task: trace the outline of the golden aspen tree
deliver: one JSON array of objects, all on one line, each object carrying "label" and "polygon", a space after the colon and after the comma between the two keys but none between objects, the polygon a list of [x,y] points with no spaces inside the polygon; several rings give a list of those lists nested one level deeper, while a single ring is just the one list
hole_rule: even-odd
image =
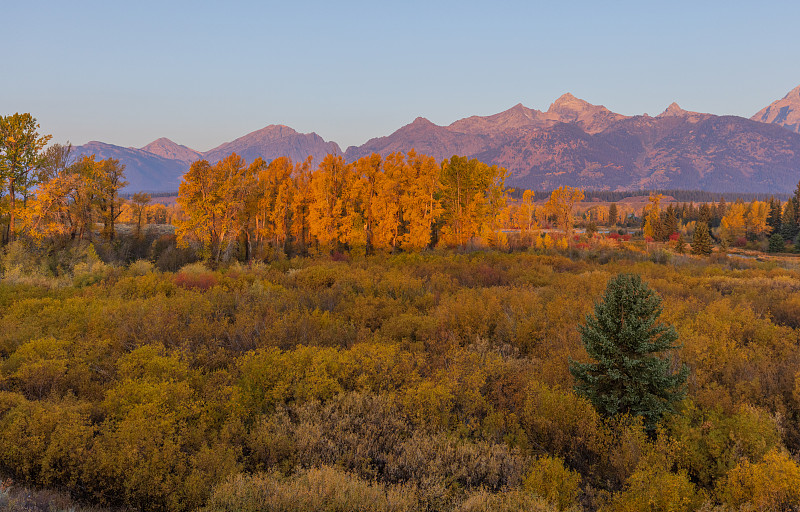
[{"label": "golden aspen tree", "polygon": [[119,190],[128,184],[124,177],[125,166],[115,159],[108,158],[95,163],[94,170],[95,187],[97,192],[97,200],[100,217],[104,225],[103,234],[108,240],[112,240],[116,237],[115,222],[121,213],[122,201],[119,195]]},{"label": "golden aspen tree", "polygon": [[757,236],[766,235],[770,233],[772,228],[768,225],[769,205],[765,202],[756,200],[756,201],[751,202],[747,209],[746,219],[747,233]]},{"label": "golden aspen tree", "polygon": [[185,217],[178,222],[176,233],[180,244],[185,244],[194,239],[201,243],[205,248],[213,250],[213,247],[219,243],[219,236],[217,230],[217,224],[219,197],[218,188],[212,168],[208,161],[200,160],[191,164],[189,171],[185,174],[179,188],[179,194],[177,200]]},{"label": "golden aspen tree", "polygon": [[319,246],[332,251],[337,250],[346,243],[350,235],[350,228],[347,224],[351,219],[348,210],[348,203],[351,197],[349,188],[352,184],[352,166],[346,163],[342,157],[329,154],[325,157],[312,177],[311,182],[311,200],[309,212],[309,226],[311,236],[315,238]]},{"label": "golden aspen tree", "polygon": [[133,194],[131,201],[133,213],[137,226],[136,235],[141,235],[143,221],[147,221],[146,210],[152,199],[151,195],[143,192]]},{"label": "golden aspen tree", "polygon": [[571,237],[573,222],[573,211],[576,203],[580,201],[584,198],[584,194],[582,190],[566,186],[562,186],[552,192],[545,206],[548,212],[556,218],[557,225],[564,231],[567,237]]},{"label": "golden aspen tree", "polygon": [[399,201],[403,214],[406,230],[402,237],[401,242],[403,248],[418,250],[424,249],[430,245],[434,223],[442,213],[442,209],[439,194],[441,185],[440,176],[441,168],[433,157],[418,154],[412,150],[406,155],[405,173],[402,178],[402,190]]},{"label": "golden aspen tree", "polygon": [[720,224],[720,234],[723,239],[730,243],[736,239],[745,235],[747,228],[747,216],[746,207],[743,202],[737,201],[728,207],[725,214],[722,218]]},{"label": "golden aspen tree", "polygon": [[274,206],[272,212],[271,221],[274,227],[276,249],[279,248],[282,253],[286,253],[287,244],[291,233],[291,224],[292,220],[291,209],[295,190],[292,178],[293,165],[288,166],[288,173],[282,176],[278,183]]},{"label": "golden aspen tree", "polygon": [[283,246],[285,239],[285,220],[280,216],[286,212],[275,212],[278,208],[278,193],[283,183],[291,180],[291,174],[293,170],[293,162],[285,156],[274,160],[267,165],[262,165],[256,170],[257,176],[253,198],[255,202],[254,224],[255,236],[260,250],[265,241],[269,240],[273,247]]},{"label": "golden aspen tree", "polygon": [[205,159],[193,163],[180,186],[177,200],[186,217],[178,223],[177,235],[180,243],[185,244],[194,238],[202,244],[207,255],[215,261],[219,261],[224,251],[228,250],[242,228],[240,224],[247,194],[246,166],[243,160],[235,153],[212,166]]},{"label": "golden aspen tree", "polygon": [[649,203],[646,207],[645,222],[643,228],[643,233],[645,237],[649,237],[654,240],[659,241],[663,238],[663,232],[661,218],[660,202],[664,199],[662,194],[650,195]]},{"label": "golden aspen tree", "polygon": [[376,247],[392,251],[401,246],[403,233],[404,207],[402,200],[406,183],[406,176],[414,171],[406,164],[405,157],[402,153],[392,153],[382,163],[383,171],[379,177],[374,209],[376,219],[374,242]]},{"label": "golden aspen tree", "polygon": [[258,207],[259,203],[258,177],[260,173],[268,164],[260,157],[254,160],[250,165],[242,168],[240,172],[235,173],[232,177],[235,193],[240,194],[239,202],[236,210],[234,222],[234,229],[237,233],[231,235],[234,237],[238,237],[244,250],[244,259],[249,261],[253,253],[254,226],[259,215]]},{"label": "golden aspen tree", "polygon": [[292,174],[291,182],[292,186],[292,195],[290,208],[291,221],[290,231],[295,247],[300,253],[305,254],[310,244],[310,227],[309,223],[310,207],[312,199],[311,188],[311,164],[312,160],[310,156],[306,161],[297,163]]},{"label": "golden aspen tree", "polygon": [[525,190],[521,200],[515,213],[514,224],[524,233],[529,233],[539,229],[535,216],[534,192],[530,190]]},{"label": "golden aspen tree", "polygon": [[503,188],[505,176],[505,169],[487,165],[475,159],[470,160],[465,157],[454,156],[443,162],[441,171],[443,216],[444,224],[442,228],[442,242],[448,245],[464,247],[477,236],[481,236],[485,239],[489,234],[494,232],[496,215],[505,203],[505,194]]},{"label": "golden aspen tree", "polygon": [[37,184],[37,174],[33,171],[42,164],[42,152],[50,139],[50,135],[39,136],[38,131],[39,125],[30,113],[16,114],[5,116],[0,116],[0,179],[8,191],[9,207],[8,241],[13,241],[15,236],[15,221],[17,214],[17,195],[21,194],[23,198],[27,198],[31,189]]},{"label": "golden aspen tree", "polygon": [[355,161],[355,168],[356,179],[352,193],[351,202],[358,202],[363,221],[365,253],[371,253],[373,246],[380,243],[375,239],[378,226],[381,209],[384,205],[382,199],[379,195],[385,179],[382,169],[384,162],[380,155],[374,153]]},{"label": "golden aspen tree", "polygon": [[64,237],[73,234],[74,224],[71,197],[73,191],[76,187],[76,175],[66,171],[61,171],[58,175],[40,185],[23,216],[24,231],[30,237],[38,239]]}]

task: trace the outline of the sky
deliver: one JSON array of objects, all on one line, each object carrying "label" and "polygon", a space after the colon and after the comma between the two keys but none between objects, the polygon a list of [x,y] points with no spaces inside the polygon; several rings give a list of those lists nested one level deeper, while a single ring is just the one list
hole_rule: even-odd
[{"label": "sky", "polygon": [[40,133],[53,134],[53,142],[81,144],[94,140],[138,148],[162,136],[202,152],[270,124],[285,124],[301,132],[314,132],[345,147],[391,133],[421,115],[442,126],[471,115],[491,115],[520,103],[543,111],[565,91],[624,115],[658,114],[675,100],[683,109],[748,117],[800,84],[797,30],[800,19],[800,1],[782,1],[552,1],[325,1],[80,1],[0,0],[0,92],[0,115],[29,111],[40,122]]}]

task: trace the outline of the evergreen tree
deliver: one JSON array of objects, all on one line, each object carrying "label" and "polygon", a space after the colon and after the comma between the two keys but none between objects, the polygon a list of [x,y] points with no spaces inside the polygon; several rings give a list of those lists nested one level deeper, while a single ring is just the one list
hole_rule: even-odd
[{"label": "evergreen tree", "polygon": [[715,220],[718,222],[724,217],[727,211],[727,205],[725,200],[724,197],[721,197],[720,200],[717,205],[716,218]]},{"label": "evergreen tree", "polygon": [[689,371],[684,365],[677,374],[670,371],[671,361],[659,354],[673,348],[678,336],[674,328],[657,322],[661,309],[661,299],[635,274],[621,274],[609,281],[604,297],[594,307],[594,316],[588,315],[585,324],[579,328],[584,346],[594,363],[570,362],[570,372],[576,380],[576,392],[590,400],[598,411],[605,416],[620,414],[630,414],[643,417],[645,427],[650,432],[654,431],[663,415],[673,409],[673,404],[682,399],[685,393],[684,385]]},{"label": "evergreen tree", "polygon": [[699,207],[698,214],[698,221],[708,223],[711,221],[712,215],[710,206],[706,202]]},{"label": "evergreen tree", "polygon": [[618,208],[616,203],[612,203],[609,207],[608,218],[608,225],[613,226],[617,224],[618,220]]},{"label": "evergreen tree", "polygon": [[665,242],[671,236],[678,231],[678,220],[675,207],[671,203],[666,210],[665,216],[663,224],[663,234]]},{"label": "evergreen tree", "polygon": [[692,242],[692,253],[698,255],[709,255],[712,251],[713,243],[708,226],[705,222],[699,221],[696,224]]},{"label": "evergreen tree", "polygon": [[796,220],[794,202],[793,200],[788,200],[784,208],[781,224],[781,228],[780,233],[784,240],[789,241],[793,240],[798,233],[798,229]]},{"label": "evergreen tree", "polygon": [[772,253],[783,252],[785,249],[785,243],[783,237],[778,233],[774,233],[769,239],[768,252]]},{"label": "evergreen tree", "polygon": [[769,211],[768,216],[767,223],[771,228],[771,233],[779,233],[781,229],[782,207],[780,200],[772,197],[769,202]]},{"label": "evergreen tree", "polygon": [[695,207],[693,202],[690,202],[685,215],[684,222],[690,221],[694,221],[698,220],[698,212],[696,208]]},{"label": "evergreen tree", "polygon": [[675,242],[675,248],[676,252],[680,254],[684,254],[685,252],[685,242],[681,233],[678,233],[678,237]]}]

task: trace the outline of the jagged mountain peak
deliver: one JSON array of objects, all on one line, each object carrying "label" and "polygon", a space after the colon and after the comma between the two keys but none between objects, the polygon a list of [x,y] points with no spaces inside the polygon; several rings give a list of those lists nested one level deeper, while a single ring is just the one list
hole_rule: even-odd
[{"label": "jagged mountain peak", "polygon": [[688,112],[679,106],[677,102],[672,102],[661,114],[656,117],[679,116]]},{"label": "jagged mountain peak", "polygon": [[786,94],[783,98],[772,103],[754,115],[751,119],[757,121],[765,123],[776,124],[796,133],[800,133],[800,86],[797,86]]},{"label": "jagged mountain peak", "polygon": [[589,133],[598,133],[604,130],[615,122],[626,118],[626,116],[612,112],[602,105],[594,105],[567,92],[555,100],[550,106],[546,113],[550,118],[556,121],[566,123],[574,123],[578,125]]},{"label": "jagged mountain peak", "polygon": [[800,85],[798,85],[798,86],[791,90],[783,99],[794,100],[800,102]]},{"label": "jagged mountain peak", "polygon": [[548,110],[551,113],[565,110],[580,111],[588,109],[588,108],[597,107],[586,101],[576,97],[572,93],[567,92],[555,100],[550,106]]}]

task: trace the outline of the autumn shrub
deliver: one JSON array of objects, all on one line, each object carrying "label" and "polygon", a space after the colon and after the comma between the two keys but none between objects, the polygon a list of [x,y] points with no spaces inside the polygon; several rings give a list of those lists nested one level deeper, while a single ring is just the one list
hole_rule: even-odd
[{"label": "autumn shrub", "polygon": [[786,453],[777,449],[771,451],[760,461],[755,463],[745,460],[729,472],[724,479],[720,480],[717,487],[717,496],[724,504],[744,510],[779,512],[791,512],[800,508],[800,465]]},{"label": "autumn shrub", "polygon": [[685,473],[681,472],[674,473],[660,464],[647,461],[640,466],[630,477],[627,481],[624,490],[615,494],[609,504],[600,508],[600,512],[691,512],[699,509],[706,499],[705,494],[698,490]]},{"label": "autumn shrub", "polygon": [[165,234],[155,239],[150,247],[149,253],[149,257],[160,271],[165,272],[176,272],[183,267],[200,259],[196,251],[191,246],[183,247],[178,247],[176,235],[170,234]]},{"label": "autumn shrub", "polygon": [[569,509],[562,509],[542,498],[517,489],[494,493],[484,490],[480,490],[471,494],[456,508],[456,512],[516,512],[520,511],[533,512],[555,512],[561,510],[579,511],[579,508]]},{"label": "autumn shrub", "polygon": [[528,387],[524,408],[520,418],[521,423],[533,445],[540,447],[548,454],[564,458],[571,466],[585,472],[595,460],[602,445],[602,420],[589,401],[577,396],[571,391],[556,389],[534,380]]},{"label": "autumn shrub", "polygon": [[536,459],[524,481],[523,486],[526,492],[544,498],[549,502],[554,504],[559,510],[567,510],[578,505],[578,496],[580,492],[581,476],[576,472],[565,467],[562,459],[555,457],[545,457]]},{"label": "autumn shrub", "polygon": [[678,466],[686,470],[691,478],[703,486],[710,489],[716,482],[741,461],[757,462],[780,443],[780,434],[774,420],[764,412],[749,406],[741,406],[738,411],[730,415],[726,414],[719,408],[707,409],[699,407],[690,402],[685,407],[682,414],[671,417],[669,423],[670,434],[676,443],[676,461]]},{"label": "autumn shrub", "polygon": [[389,486],[362,480],[352,475],[330,467],[325,466],[300,471],[288,477],[267,473],[248,475],[238,474],[215,488],[203,512],[312,512],[325,511],[348,512],[410,512],[418,510],[414,489],[410,486]]},{"label": "autumn shrub", "polygon": [[14,483],[11,479],[0,483],[0,510],[7,512],[109,512],[108,510],[84,505],[75,501],[68,493],[45,489],[37,489]]},{"label": "autumn shrub", "polygon": [[130,263],[127,269],[127,274],[133,276],[143,276],[149,274],[153,272],[155,268],[153,264],[147,260],[139,259]]},{"label": "autumn shrub", "polygon": [[174,280],[176,285],[185,289],[195,289],[201,291],[208,290],[217,284],[217,277],[202,264],[195,263],[184,266],[175,276]]}]

